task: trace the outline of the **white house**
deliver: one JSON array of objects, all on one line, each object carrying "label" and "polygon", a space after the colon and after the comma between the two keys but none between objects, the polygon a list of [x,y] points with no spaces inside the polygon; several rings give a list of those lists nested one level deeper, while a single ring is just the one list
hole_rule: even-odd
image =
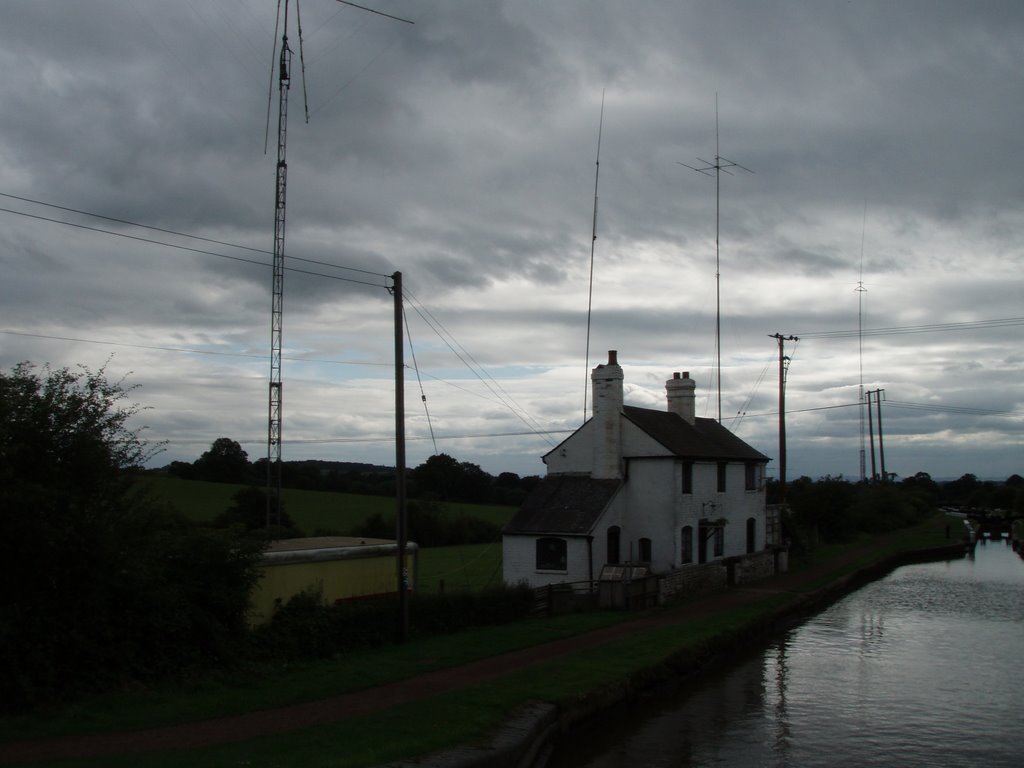
[{"label": "white house", "polygon": [[612,350],[607,363],[592,370],[593,417],[543,458],[548,472],[503,530],[503,575],[506,583],[526,582],[532,586],[597,579],[605,564],[646,563],[654,573],[665,574],[715,560],[766,550],[765,464],[770,460],[713,419],[695,417],[695,383],[687,373],[676,373],[666,383],[667,407],[666,411],[623,405],[623,372]]}]

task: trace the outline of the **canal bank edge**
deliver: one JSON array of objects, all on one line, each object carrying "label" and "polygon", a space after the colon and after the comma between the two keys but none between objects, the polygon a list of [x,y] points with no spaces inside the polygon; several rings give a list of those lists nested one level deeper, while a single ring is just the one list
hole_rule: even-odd
[{"label": "canal bank edge", "polygon": [[[388,762],[381,768],[543,768],[550,758],[559,737],[592,718],[643,695],[669,689],[738,657],[827,607],[840,598],[904,565],[955,559],[965,554],[964,541],[949,545],[895,553],[835,579],[821,587],[807,592],[765,591],[765,597],[787,593],[791,599],[775,610],[734,630],[722,632],[697,647],[689,647],[673,654],[660,664],[637,671],[618,681],[556,705],[546,702],[530,702],[522,706],[484,743],[438,752],[419,759]],[[757,589],[756,583],[735,589]]]}]

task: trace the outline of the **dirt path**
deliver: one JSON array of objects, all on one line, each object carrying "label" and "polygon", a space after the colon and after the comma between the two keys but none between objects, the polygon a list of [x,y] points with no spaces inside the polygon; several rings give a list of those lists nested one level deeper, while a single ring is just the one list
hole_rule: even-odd
[{"label": "dirt path", "polygon": [[759,582],[752,588],[738,588],[700,598],[681,606],[622,623],[454,667],[423,674],[409,679],[324,699],[274,709],[251,712],[203,721],[136,731],[82,735],[44,741],[29,741],[0,744],[0,763],[23,763],[47,760],[106,756],[176,749],[189,749],[245,740],[338,721],[348,717],[376,712],[410,701],[438,695],[492,679],[648,629],[692,621],[763,599],[767,593],[799,592],[836,569],[857,561],[871,552],[868,547],[844,553],[843,557],[791,574],[786,574]]}]

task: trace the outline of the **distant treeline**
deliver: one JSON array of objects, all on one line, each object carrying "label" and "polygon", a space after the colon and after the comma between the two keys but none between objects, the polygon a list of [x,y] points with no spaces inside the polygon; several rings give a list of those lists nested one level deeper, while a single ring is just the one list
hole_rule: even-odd
[{"label": "distant treeline", "polygon": [[[810,550],[819,542],[841,542],[861,533],[880,533],[911,525],[933,514],[936,508],[951,507],[984,509],[1009,515],[1024,513],[1024,478],[1014,473],[1004,482],[983,481],[968,473],[953,481],[936,482],[924,471],[898,481],[867,483],[849,481],[841,477],[823,477],[816,480],[803,476],[787,484],[785,496],[786,508],[783,517],[784,535],[794,552]],[[768,503],[779,503],[778,482],[771,481],[768,486]]]},{"label": "distant treeline", "polygon": [[[538,476],[521,477],[509,471],[494,477],[473,463],[460,461],[444,453],[432,456],[415,468],[407,469],[407,493],[410,498],[422,500],[517,506],[540,480]],[[395,496],[395,468],[364,463],[320,460],[283,461],[281,476],[282,486],[291,489],[313,490],[384,496]],[[210,449],[193,462],[174,461],[164,469],[170,474],[183,479],[203,480],[215,482],[260,484],[266,479],[267,458],[251,462],[239,443],[229,438],[223,437],[214,441]]]}]

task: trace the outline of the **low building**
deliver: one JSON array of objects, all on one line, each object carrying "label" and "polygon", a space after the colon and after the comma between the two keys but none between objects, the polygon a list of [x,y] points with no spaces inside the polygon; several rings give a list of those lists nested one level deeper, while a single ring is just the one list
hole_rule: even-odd
[{"label": "low building", "polygon": [[713,419],[695,417],[695,384],[687,373],[676,373],[666,383],[667,407],[666,411],[623,405],[623,372],[612,350],[607,363],[592,370],[593,415],[583,426],[543,457],[548,472],[503,530],[503,579],[509,584],[525,582],[533,587],[596,580],[606,565],[642,563],[654,574],[665,575],[702,564],[767,551],[765,467],[769,459]]},{"label": "low building", "polygon": [[[250,623],[255,625],[269,621],[277,607],[287,602],[291,597],[304,591],[318,591],[325,603],[331,604],[375,596],[398,594],[398,544],[391,540],[335,536],[277,540],[271,543],[262,556],[262,573],[251,595]],[[416,581],[418,547],[410,542],[406,548],[407,589],[414,590]]]}]

